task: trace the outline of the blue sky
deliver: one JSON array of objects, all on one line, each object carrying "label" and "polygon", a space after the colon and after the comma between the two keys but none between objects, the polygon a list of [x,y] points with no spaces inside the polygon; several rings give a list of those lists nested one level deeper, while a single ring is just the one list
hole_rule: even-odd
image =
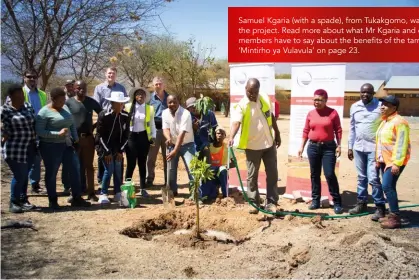
[{"label": "blue sky", "polygon": [[[383,6],[419,6],[419,0],[332,0],[322,0],[318,1],[308,0],[291,0],[287,1],[275,0],[209,0],[174,0],[174,2],[168,3],[166,8],[162,12],[160,17],[167,28],[177,38],[181,40],[186,40],[193,36],[206,47],[215,47],[213,54],[216,58],[227,59],[227,29],[228,7],[237,6],[310,6],[314,7],[319,6],[362,6],[366,7]],[[162,33],[166,32],[159,19],[156,19],[155,25],[161,27],[157,30]]]}]

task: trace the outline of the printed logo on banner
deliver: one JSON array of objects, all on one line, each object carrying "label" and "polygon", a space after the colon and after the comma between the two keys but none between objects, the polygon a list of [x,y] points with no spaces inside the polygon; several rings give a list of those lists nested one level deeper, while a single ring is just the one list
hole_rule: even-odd
[{"label": "printed logo on banner", "polygon": [[304,87],[309,85],[312,81],[312,75],[308,72],[303,72],[302,74],[297,77],[297,82],[300,86]]},{"label": "printed logo on banner", "polygon": [[246,73],[242,72],[237,74],[236,75],[234,79],[235,83],[240,86],[240,85],[244,85],[245,84],[247,80],[247,76]]}]

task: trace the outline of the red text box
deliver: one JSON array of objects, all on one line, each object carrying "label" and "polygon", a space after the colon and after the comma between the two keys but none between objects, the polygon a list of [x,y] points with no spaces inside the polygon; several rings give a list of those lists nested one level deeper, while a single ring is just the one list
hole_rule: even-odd
[{"label": "red text box", "polygon": [[419,62],[419,7],[382,7],[377,8],[353,7],[349,8],[325,7],[304,8],[286,7],[228,7],[228,61],[232,63],[261,62]]}]

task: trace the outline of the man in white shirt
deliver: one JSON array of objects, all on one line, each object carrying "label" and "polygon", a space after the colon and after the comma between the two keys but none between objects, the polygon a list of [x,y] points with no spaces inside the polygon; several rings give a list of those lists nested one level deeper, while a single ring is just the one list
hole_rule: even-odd
[{"label": "man in white shirt", "polygon": [[[262,159],[264,164],[266,173],[266,182],[267,196],[265,209],[271,212],[276,212],[276,206],[278,201],[277,186],[278,177],[277,162],[277,155],[276,150],[281,144],[280,134],[272,110],[272,106],[268,96],[265,97],[259,94],[260,82],[254,78],[250,78],[246,85],[246,94],[234,108],[231,116],[232,122],[229,145],[233,146],[235,136],[241,126],[241,134],[237,149],[245,150],[248,173],[247,178],[247,194],[250,200],[259,207],[260,201],[258,186],[258,175],[260,166]],[[252,208],[248,212],[254,215],[258,213],[258,209]]]},{"label": "man in white shirt", "polygon": [[190,163],[196,151],[195,149],[194,138],[191,115],[189,111],[179,105],[179,99],[174,95],[169,95],[167,98],[168,109],[165,109],[162,114],[162,126],[164,135],[166,139],[166,145],[168,148],[168,153],[166,158],[169,163],[169,185],[175,196],[178,194],[177,177],[177,172],[179,157],[182,157],[185,164],[189,179],[191,185],[193,178],[190,169]]}]

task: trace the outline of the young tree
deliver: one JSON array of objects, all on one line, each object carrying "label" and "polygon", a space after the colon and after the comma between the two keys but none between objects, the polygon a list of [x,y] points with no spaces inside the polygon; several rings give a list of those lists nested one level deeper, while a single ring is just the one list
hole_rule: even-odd
[{"label": "young tree", "polygon": [[200,229],[199,208],[199,188],[201,184],[206,182],[206,181],[214,179],[214,173],[212,169],[210,164],[207,164],[205,156],[203,159],[199,159],[199,154],[195,155],[191,161],[191,171],[194,178],[193,184],[191,190],[196,206],[196,220],[195,237],[200,238]]}]

